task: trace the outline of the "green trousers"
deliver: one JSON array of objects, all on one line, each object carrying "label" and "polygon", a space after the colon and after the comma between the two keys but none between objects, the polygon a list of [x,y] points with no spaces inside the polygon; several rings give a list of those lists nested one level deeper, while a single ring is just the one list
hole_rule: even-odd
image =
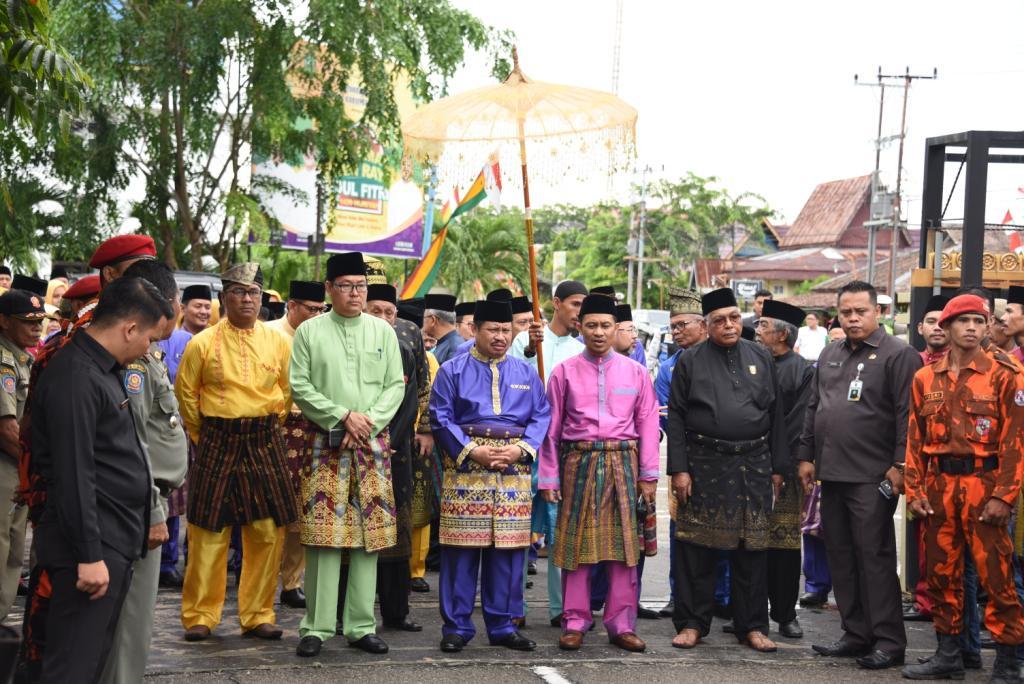
[{"label": "green trousers", "polygon": [[[337,615],[339,581],[342,563],[342,549],[306,547],[305,591],[308,607],[299,627],[299,637],[314,636],[324,641],[335,635]],[[349,570],[343,616],[344,635],[349,642],[354,642],[377,631],[374,610],[377,574],[377,553],[367,553],[362,549],[349,549]]]}]

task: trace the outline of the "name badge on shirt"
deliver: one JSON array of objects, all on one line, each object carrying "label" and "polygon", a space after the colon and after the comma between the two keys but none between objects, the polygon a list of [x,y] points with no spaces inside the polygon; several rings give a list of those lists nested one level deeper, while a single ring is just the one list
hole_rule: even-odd
[{"label": "name badge on shirt", "polygon": [[749,365],[748,368],[750,374],[752,375],[756,375],[757,371],[757,367],[754,365]]},{"label": "name badge on shirt", "polygon": [[857,374],[854,380],[850,383],[847,397],[848,401],[860,401],[863,388],[863,383],[860,379],[860,374],[864,367],[863,362],[857,365]]}]

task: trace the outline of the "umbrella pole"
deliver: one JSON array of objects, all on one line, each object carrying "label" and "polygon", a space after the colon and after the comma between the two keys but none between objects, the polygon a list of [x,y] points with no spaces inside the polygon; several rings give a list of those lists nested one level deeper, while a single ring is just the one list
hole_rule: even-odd
[{"label": "umbrella pole", "polygon": [[[538,279],[534,246],[534,236],[530,202],[526,147],[523,121],[520,117],[518,126],[524,201],[525,226],[532,295],[534,321],[541,322],[542,318],[540,309]],[[537,346],[537,366],[539,375],[543,383],[545,378],[543,352],[542,345]]]}]

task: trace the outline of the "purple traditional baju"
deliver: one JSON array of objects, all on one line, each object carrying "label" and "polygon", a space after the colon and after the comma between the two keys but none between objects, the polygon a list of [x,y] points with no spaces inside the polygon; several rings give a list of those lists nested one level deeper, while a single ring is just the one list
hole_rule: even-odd
[{"label": "purple traditional baju", "polygon": [[[475,633],[472,616],[478,570],[483,559],[481,578],[482,608],[490,640],[494,643],[516,630],[511,620],[522,605],[522,551],[530,544],[531,498],[531,467],[548,428],[550,411],[541,380],[533,368],[515,358],[488,359],[473,348],[468,354],[458,356],[441,366],[435,379],[430,400],[431,427],[442,456],[443,474],[439,539],[441,544],[440,604],[445,634],[457,634],[468,642]],[[501,446],[510,444],[520,447],[523,458],[500,473],[486,469],[468,456],[476,446]]]},{"label": "purple traditional baju", "polygon": [[612,351],[600,358],[585,352],[560,364],[552,372],[547,389],[551,410],[551,426],[540,454],[539,490],[561,490],[562,497],[552,558],[563,571],[563,629],[586,633],[592,623],[590,604],[590,571],[594,564],[605,562],[610,586],[603,619],[610,636],[634,632],[638,597],[636,567],[640,557],[636,508],[639,481],[658,480],[658,403],[651,380],[645,368]]}]

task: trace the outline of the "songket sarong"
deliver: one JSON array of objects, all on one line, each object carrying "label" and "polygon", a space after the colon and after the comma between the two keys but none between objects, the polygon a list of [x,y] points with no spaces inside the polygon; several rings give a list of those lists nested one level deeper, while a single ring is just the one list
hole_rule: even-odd
[{"label": "songket sarong", "polygon": [[641,554],[636,507],[637,495],[638,442],[634,440],[618,441],[582,441],[561,443],[560,474],[562,500],[559,506],[555,539],[551,553],[554,564],[565,570],[575,570],[579,565],[594,564],[604,561],[620,561],[631,567],[637,564]]},{"label": "songket sarong", "polygon": [[388,432],[384,430],[371,440],[371,447],[352,449],[333,448],[329,446],[327,433],[311,423],[302,455],[302,484],[301,488],[300,541],[303,545],[330,548],[359,548],[371,553],[392,547],[397,543],[397,516],[391,478],[391,462]]},{"label": "songket sarong", "polygon": [[768,548],[782,550],[802,550],[802,538],[801,527],[803,515],[803,488],[796,476],[786,477],[785,484],[778,498],[776,498],[769,519],[769,533]]},{"label": "songket sarong", "polygon": [[[531,463],[517,461],[501,472],[488,470],[467,456],[459,467],[455,457],[445,453],[442,457],[443,471],[440,504],[439,542],[443,545],[465,547],[508,549],[523,548],[530,544],[531,502]],[[524,433],[522,428],[502,426],[466,425],[460,427],[477,445],[500,447],[519,441]]]},{"label": "songket sarong", "polygon": [[277,526],[287,525],[297,519],[297,500],[288,478],[278,416],[249,418],[229,419],[206,417],[202,422],[198,450],[189,470],[188,522],[211,531],[219,531],[228,525],[242,525],[271,517]]},{"label": "songket sarong", "polygon": [[737,442],[712,438],[687,432],[689,465],[692,482],[692,493],[686,505],[677,507],[676,535],[679,540],[714,549],[729,550],[738,548],[741,541],[747,550],[763,550],[769,547],[769,517],[772,505],[771,465],[767,437]]},{"label": "songket sarong", "polygon": [[439,450],[435,448],[425,456],[421,455],[418,446],[414,442],[411,460],[412,468],[412,495],[411,506],[412,526],[418,528],[430,524],[438,508],[441,485],[441,470]]},{"label": "songket sarong", "polygon": [[289,477],[297,497],[300,496],[302,476],[302,459],[309,431],[313,429],[309,421],[300,413],[293,412],[286,418],[283,429],[283,441]]}]

